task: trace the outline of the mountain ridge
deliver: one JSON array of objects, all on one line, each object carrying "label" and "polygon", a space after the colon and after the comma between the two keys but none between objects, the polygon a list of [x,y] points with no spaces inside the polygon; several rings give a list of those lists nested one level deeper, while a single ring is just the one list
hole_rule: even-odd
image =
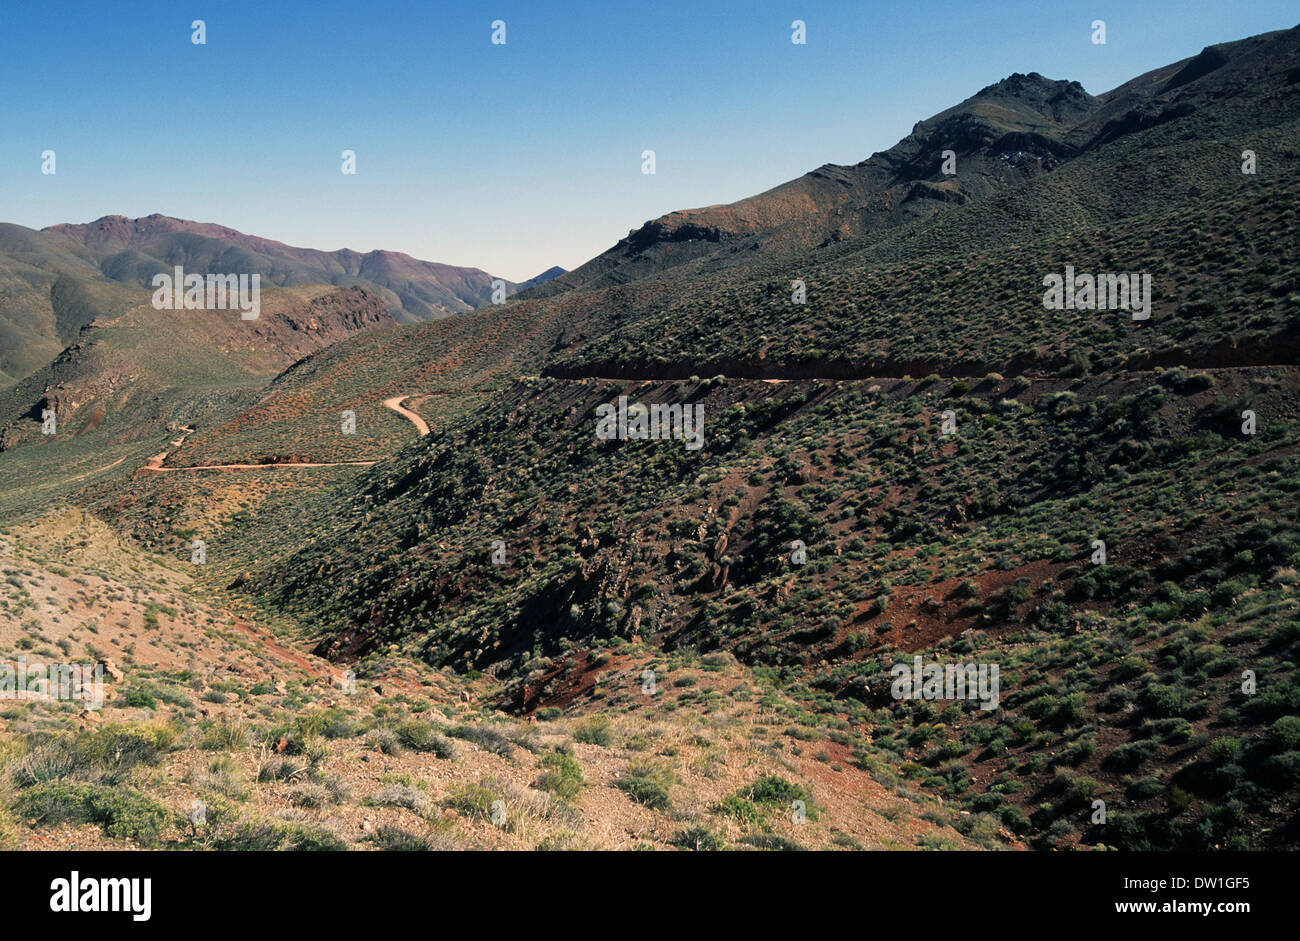
[{"label": "mountain ridge", "polygon": [[[1197,106],[1178,99],[1195,84],[1207,79],[1231,87],[1268,68],[1269,55],[1295,57],[1299,26],[1204,48],[1201,53],[1146,72],[1101,95],[1091,96],[1078,81],[1048,79],[1036,72],[1014,74],[989,85],[955,105],[917,123],[902,141],[853,165],[827,164],[740,201],[673,211],[643,224],[609,249],[565,275],[527,291],[525,297],[545,297],[582,287],[626,283],[708,257],[716,264],[731,263],[755,250],[782,255],[896,228],[1024,180],[1128,134],[1191,113]],[[941,171],[942,151],[956,153],[956,173],[948,177]],[[1226,93],[1216,88],[1206,96]]]},{"label": "mountain ridge", "polygon": [[[15,383],[54,358],[93,319],[111,319],[150,295],[152,275],[171,272],[176,264],[195,272],[260,274],[264,287],[330,286],[340,288],[361,287],[380,297],[397,323],[416,323],[465,313],[492,302],[495,281],[503,281],[508,297],[521,286],[477,268],[425,261],[401,252],[381,249],[364,252],[346,248],[330,251],[296,247],[219,224],[198,222],[156,213],[136,218],[111,214],[86,223],[61,223],[36,230],[8,223],[0,224],[0,287],[6,302],[0,313],[0,387]],[[539,284],[564,271],[553,267],[524,284]]]}]

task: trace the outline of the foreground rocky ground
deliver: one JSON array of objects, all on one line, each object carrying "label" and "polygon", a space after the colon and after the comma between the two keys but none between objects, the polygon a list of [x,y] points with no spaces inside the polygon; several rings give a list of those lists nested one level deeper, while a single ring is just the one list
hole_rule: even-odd
[{"label": "foreground rocky ground", "polygon": [[487,677],[461,677],[393,657],[385,675],[359,678],[309,654],[287,626],[249,619],[196,591],[187,572],[121,544],[111,530],[84,514],[68,510],[17,526],[0,535],[0,642],[16,661],[105,664],[103,707],[9,695],[0,706],[0,846],[25,850],[172,847],[203,849],[896,849],[1018,846],[1016,838],[996,822],[945,808],[941,799],[866,772],[845,744],[847,723],[808,723],[797,703],[727,655],[660,654],[641,644],[626,644],[587,660],[570,687],[555,683],[556,703],[523,716],[507,714],[510,697]]}]

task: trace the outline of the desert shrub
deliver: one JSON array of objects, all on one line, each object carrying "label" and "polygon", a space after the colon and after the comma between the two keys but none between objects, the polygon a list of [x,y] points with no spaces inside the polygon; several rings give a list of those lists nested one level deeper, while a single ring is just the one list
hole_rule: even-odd
[{"label": "desert shrub", "polygon": [[133,686],[127,689],[123,700],[125,705],[131,707],[155,709],[157,704],[156,698],[150,690],[141,686]]},{"label": "desert shrub", "polygon": [[1063,728],[1071,726],[1077,726],[1087,721],[1089,713],[1086,695],[1082,693],[1071,693],[1057,700],[1049,716],[1050,723],[1057,728]]},{"label": "desert shrub", "polygon": [[1148,669],[1147,665],[1140,657],[1130,656],[1122,659],[1115,669],[1114,675],[1116,679],[1122,682],[1142,675]]},{"label": "desert shrub", "polygon": [[1104,760],[1103,764],[1116,769],[1134,769],[1153,756],[1160,745],[1154,740],[1147,739],[1134,741],[1118,747],[1111,752]]},{"label": "desert shrub", "polygon": [[[540,852],[568,852],[591,850],[590,841],[575,829],[568,827],[560,827],[552,830],[536,845],[535,849]],[[643,845],[633,849],[644,849]]]},{"label": "desert shrub", "polygon": [[715,671],[737,666],[739,662],[733,653],[726,651],[716,651],[705,654],[701,658],[701,663],[704,668]]},{"label": "desert shrub", "polygon": [[304,756],[298,755],[273,755],[268,757],[258,769],[257,778],[258,782],[264,783],[282,781],[290,781],[303,778],[311,771],[312,764],[310,760]]},{"label": "desert shrub", "polygon": [[1155,796],[1161,792],[1164,786],[1162,779],[1155,777],[1146,777],[1133,782],[1128,788],[1128,795],[1135,800],[1145,800]]},{"label": "desert shrub", "polygon": [[632,799],[652,809],[667,813],[671,811],[672,804],[668,789],[675,780],[671,770],[664,766],[648,762],[634,762],[629,764],[623,777],[617,781],[617,787]]},{"label": "desert shrub", "polygon": [[1135,700],[1135,695],[1130,691],[1123,688],[1114,688],[1100,701],[1100,708],[1105,711],[1110,712],[1120,711]]},{"label": "desert shrub", "polygon": [[360,726],[349,717],[341,715],[336,717],[331,717],[323,727],[322,734],[326,739],[341,739],[352,738],[359,734]]},{"label": "desert shrub", "polygon": [[171,725],[159,721],[133,726],[109,725],[97,731],[54,737],[36,746],[10,766],[10,777],[14,784],[21,788],[49,781],[70,780],[111,784],[121,781],[132,768],[139,764],[155,764],[175,745],[176,731]]},{"label": "desert shrub", "polygon": [[439,732],[433,724],[423,720],[409,720],[398,725],[394,730],[401,744],[415,751],[435,754],[437,758],[450,759],[455,758],[455,746],[451,740]]},{"label": "desert shrub", "polygon": [[714,834],[706,828],[699,826],[692,826],[678,831],[671,839],[671,844],[680,848],[698,851],[716,851],[723,848],[722,841]]},{"label": "desert shrub", "polygon": [[379,727],[369,731],[365,737],[367,744],[384,754],[392,756],[400,754],[403,750],[399,736],[391,729],[384,727]]},{"label": "desert shrub", "polygon": [[1186,367],[1179,365],[1166,370],[1158,376],[1158,382],[1180,395],[1186,395],[1212,388],[1214,384],[1214,378],[1206,373],[1191,373]]},{"label": "desert shrub", "polygon": [[295,785],[287,796],[289,801],[293,806],[312,809],[318,809],[328,805],[330,801],[330,791],[324,786],[316,782],[304,781]]},{"label": "desert shrub", "polygon": [[998,832],[1002,824],[997,817],[988,813],[979,813],[968,816],[959,816],[952,822],[952,826],[960,833],[978,844],[987,848],[991,848],[996,845]]},{"label": "desert shrub", "polygon": [[1153,684],[1142,691],[1138,698],[1139,705],[1149,715],[1156,718],[1168,718],[1178,716],[1185,704],[1185,695],[1182,689],[1176,686]]},{"label": "desert shrub", "polygon": [[794,841],[776,834],[761,833],[759,834],[749,834],[741,837],[737,842],[760,850],[777,851],[800,851],[804,849],[801,845]]},{"label": "desert shrub", "polygon": [[241,822],[229,830],[225,830],[213,836],[211,843],[214,849],[225,851],[347,851],[348,845],[339,835],[324,827],[297,821],[274,821],[250,820]]},{"label": "desert shrub", "polygon": [[1032,825],[1028,817],[1020,807],[1008,804],[1000,809],[999,816],[1003,824],[1014,833],[1022,836],[1030,831]]},{"label": "desert shrub", "polygon": [[1176,816],[1186,811],[1193,799],[1191,794],[1176,784],[1172,784],[1165,790],[1165,803],[1170,814]]},{"label": "desert shrub", "polygon": [[495,790],[485,783],[462,782],[452,788],[444,802],[446,806],[468,816],[486,820],[491,820],[492,805],[498,799]]},{"label": "desert shrub", "polygon": [[1279,752],[1300,749],[1300,716],[1283,716],[1275,721],[1266,734],[1265,739],[1270,751]]},{"label": "desert shrub", "polygon": [[452,737],[472,742],[484,750],[506,757],[510,756],[513,752],[513,743],[501,732],[484,723],[465,725],[458,725],[447,730],[447,734]]},{"label": "desert shrub", "polygon": [[539,763],[543,771],[535,786],[565,800],[571,800],[576,797],[585,783],[577,760],[567,752],[556,750],[543,756]]},{"label": "desert shrub", "polygon": [[758,779],[741,791],[741,795],[758,804],[788,806],[795,800],[803,800],[806,804],[811,802],[809,794],[804,788],[778,776],[766,776]]},{"label": "desert shrub", "polygon": [[129,726],[109,725],[89,737],[87,751],[93,760],[131,766],[139,763],[154,764],[166,753],[175,749],[178,735],[177,728],[172,724],[158,720]]},{"label": "desert shrub", "polygon": [[1237,763],[1243,755],[1245,748],[1244,743],[1240,738],[1230,737],[1223,737],[1213,740],[1209,747],[1209,753],[1212,761],[1216,764],[1221,765]]},{"label": "desert shrub", "polygon": [[404,808],[421,815],[426,813],[429,803],[428,797],[419,789],[403,785],[389,785],[379,790],[367,803],[376,806],[388,806]]},{"label": "desert shrub", "polygon": [[199,747],[208,750],[232,751],[247,746],[252,727],[246,722],[234,720],[208,723],[202,728],[202,736]]},{"label": "desert shrub", "polygon": [[211,792],[237,800],[244,800],[248,795],[243,769],[237,763],[227,756],[216,756],[204,767],[196,768],[189,773],[188,780],[196,788],[202,791]]},{"label": "desert shrub", "polygon": [[763,815],[759,808],[746,798],[735,795],[731,795],[712,805],[710,809],[715,813],[732,819],[745,826],[755,826],[761,821]]},{"label": "desert shrub", "polygon": [[155,845],[161,832],[176,819],[176,814],[150,797],[128,788],[63,782],[49,782],[35,785],[23,792],[17,804],[20,814],[43,823],[98,823],[108,836],[130,840],[143,845]]},{"label": "desert shrub", "polygon": [[21,841],[20,832],[16,823],[6,808],[0,806],[0,853],[18,849]]},{"label": "desert shrub", "polygon": [[1300,750],[1292,750],[1276,754],[1266,759],[1260,767],[1260,781],[1278,790],[1293,788],[1300,783]]},{"label": "desert shrub", "polygon": [[1063,819],[1059,819],[1052,822],[1045,831],[1037,836],[1033,842],[1037,849],[1050,849],[1067,839],[1077,835],[1075,828],[1067,821]]},{"label": "desert shrub", "polygon": [[1190,741],[1194,729],[1188,720],[1181,718],[1172,718],[1152,721],[1145,724],[1141,731],[1143,737],[1152,738],[1164,744],[1177,745]]},{"label": "desert shrub", "polygon": [[33,749],[10,766],[10,777],[16,787],[25,788],[48,782],[75,779],[86,781],[99,779],[100,775],[97,768],[67,742],[56,740]]},{"label": "desert shrub", "polygon": [[983,622],[992,624],[1017,621],[1017,613],[1019,606],[1028,601],[1032,596],[1028,580],[1021,578],[1009,587],[990,596],[985,605],[982,616]]},{"label": "desert shrub", "polygon": [[608,720],[601,718],[593,718],[579,724],[575,727],[573,735],[575,740],[582,743],[608,747],[612,742],[612,734],[610,730]]},{"label": "desert shrub", "polygon": [[1273,684],[1253,696],[1241,707],[1241,711],[1254,721],[1263,722],[1274,720],[1286,715],[1294,715],[1300,713],[1300,683],[1289,681]]},{"label": "desert shrub", "polygon": [[391,825],[382,825],[367,839],[383,851],[410,852],[428,852],[434,848],[432,842],[425,836]]},{"label": "desert shrub", "polygon": [[1095,741],[1090,737],[1085,736],[1072,743],[1052,758],[1053,764],[1074,766],[1080,764],[1088,759],[1095,753],[1096,747]]}]

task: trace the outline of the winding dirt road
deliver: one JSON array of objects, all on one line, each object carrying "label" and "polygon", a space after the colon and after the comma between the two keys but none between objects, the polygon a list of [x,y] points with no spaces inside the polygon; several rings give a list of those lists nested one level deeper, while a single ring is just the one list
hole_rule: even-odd
[{"label": "winding dirt road", "polygon": [[[195,430],[186,426],[181,437],[171,442],[174,450],[163,452],[150,458],[146,465],[140,468],[140,472],[158,473],[214,470],[251,470],[275,468],[314,468],[352,466],[363,467],[373,466],[378,461],[308,462],[282,462],[214,464],[169,467],[163,465],[166,459],[183,445],[185,438]],[[411,421],[421,437],[429,435],[430,431],[425,419],[399,404],[410,396],[400,395],[384,400],[382,404]]]},{"label": "winding dirt road", "polygon": [[420,436],[427,436],[430,432],[429,426],[419,415],[401,406],[401,402],[410,396],[402,395],[383,400],[383,405],[411,420],[415,425]]}]

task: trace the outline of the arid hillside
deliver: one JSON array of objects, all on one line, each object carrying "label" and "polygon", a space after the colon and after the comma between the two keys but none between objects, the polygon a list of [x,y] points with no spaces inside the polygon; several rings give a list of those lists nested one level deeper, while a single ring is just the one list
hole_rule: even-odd
[{"label": "arid hillside", "polygon": [[[15,846],[160,845],[197,848],[1292,849],[1300,845],[1300,269],[1296,223],[1300,155],[1300,27],[1208,48],[1099,95],[1074,82],[1016,73],[920,124],[897,146],[851,167],[826,167],[740,203],[676,212],[649,223],[591,262],[499,303],[421,324],[400,323],[383,285],[414,276],[410,258],[296,257],[311,284],[286,276],[255,324],[213,314],[184,320],[138,305],[80,327],[76,343],[0,395],[1,643],[33,655],[113,662],[112,698],[103,715],[84,716],[74,703],[19,702],[3,711],[0,837]],[[111,257],[135,278],[165,251],[216,266],[224,243],[264,260],[298,249],[152,216],[42,232],[78,263]],[[923,687],[933,670],[971,685]]]}]

